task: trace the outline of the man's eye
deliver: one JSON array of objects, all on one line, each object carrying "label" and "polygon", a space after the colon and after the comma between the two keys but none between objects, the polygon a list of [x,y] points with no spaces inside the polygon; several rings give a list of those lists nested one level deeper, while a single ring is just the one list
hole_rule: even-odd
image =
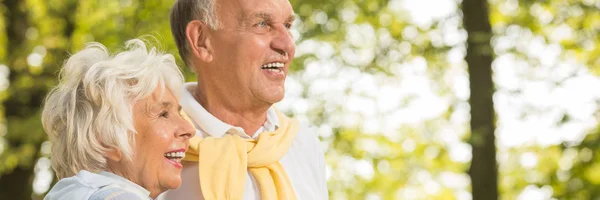
[{"label": "man's eye", "polygon": [[291,23],[285,23],[285,27],[288,29],[291,29],[292,25]]},{"label": "man's eye", "polygon": [[259,26],[263,27],[268,25],[267,24],[265,21],[261,21],[255,25]]}]

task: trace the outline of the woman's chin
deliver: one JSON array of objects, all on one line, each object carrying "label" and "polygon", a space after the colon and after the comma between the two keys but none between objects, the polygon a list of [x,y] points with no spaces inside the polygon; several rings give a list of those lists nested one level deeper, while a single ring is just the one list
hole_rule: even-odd
[{"label": "woman's chin", "polygon": [[164,188],[169,189],[174,189],[178,188],[181,184],[182,183],[181,174],[182,169],[176,166],[173,166],[173,163],[166,161],[163,163],[161,184]]},{"label": "woman's chin", "polygon": [[175,177],[169,177],[169,180],[167,180],[162,184],[163,188],[165,188],[167,190],[177,189],[181,184],[181,177],[179,176]]}]

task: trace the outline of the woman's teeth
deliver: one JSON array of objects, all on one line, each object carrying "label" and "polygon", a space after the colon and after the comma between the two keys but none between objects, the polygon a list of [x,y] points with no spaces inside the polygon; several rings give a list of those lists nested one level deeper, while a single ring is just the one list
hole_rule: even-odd
[{"label": "woman's teeth", "polygon": [[164,155],[167,159],[180,163],[183,158],[184,158],[185,154],[185,152],[171,152],[169,153],[165,153]]}]

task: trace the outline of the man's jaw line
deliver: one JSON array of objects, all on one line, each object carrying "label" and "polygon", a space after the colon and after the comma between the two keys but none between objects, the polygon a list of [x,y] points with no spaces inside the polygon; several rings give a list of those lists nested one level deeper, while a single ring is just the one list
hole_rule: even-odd
[{"label": "man's jaw line", "polygon": [[[262,100],[243,100],[237,99],[237,101],[228,101],[230,100],[220,101],[224,98],[213,98],[209,99],[205,99],[209,102],[200,103],[207,111],[218,119],[233,126],[240,127],[246,131],[250,136],[263,125],[266,119],[266,114],[268,110],[273,104]],[[204,97],[195,97],[199,99]],[[241,105],[240,102],[246,102]]]},{"label": "man's jaw line", "polygon": [[[210,77],[205,77],[201,75],[207,73],[201,73],[197,75],[198,84],[194,92],[194,97],[207,111],[220,120],[231,125],[241,127],[245,130],[252,130],[263,125],[266,118],[267,111],[275,102],[269,102],[263,99],[253,98],[257,96],[249,87],[242,90],[243,94],[238,93],[234,94],[228,92],[227,88],[223,88],[225,85],[219,83],[222,79],[214,79]],[[285,80],[291,59],[287,57],[280,57],[278,58],[266,59],[263,63],[257,64],[253,64],[260,73],[265,79],[259,79],[264,83],[271,86],[262,89],[277,87],[283,87],[283,81]]]},{"label": "man's jaw line", "polygon": [[245,132],[251,136],[257,129],[263,125],[266,119],[266,114],[270,106],[251,106],[254,107],[249,109],[225,107],[213,109],[207,109],[211,114],[220,120],[224,122],[233,126],[240,127],[245,130]]},{"label": "man's jaw line", "polygon": [[194,92],[193,96],[198,103],[210,113],[214,115],[219,115],[221,112],[226,111],[223,113],[235,113],[239,115],[246,116],[254,116],[256,115],[251,113],[265,113],[273,104],[263,100],[250,98],[239,98],[244,96],[248,97],[253,95],[250,90],[249,94],[236,95],[238,98],[231,98],[235,96],[230,94],[220,92],[216,92],[216,90],[208,87],[202,87],[202,84],[198,84]]}]

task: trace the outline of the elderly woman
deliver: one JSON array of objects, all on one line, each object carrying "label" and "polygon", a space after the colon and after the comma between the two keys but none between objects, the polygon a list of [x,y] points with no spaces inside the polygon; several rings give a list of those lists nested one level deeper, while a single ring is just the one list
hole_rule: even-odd
[{"label": "elderly woman", "polygon": [[69,58],[61,72],[59,85],[51,91],[46,100],[42,115],[43,126],[52,143],[52,166],[60,180],[51,190],[45,198],[50,200],[55,199],[143,199],[154,198],[166,190],[177,188],[181,183],[181,161],[188,147],[189,139],[194,136],[195,130],[182,112],[178,102],[180,88],[183,82],[182,74],[177,67],[172,55],[159,53],[153,48],[148,50],[143,42],[136,39],[127,42],[126,51],[111,56],[103,45],[96,43],[73,55]]}]

